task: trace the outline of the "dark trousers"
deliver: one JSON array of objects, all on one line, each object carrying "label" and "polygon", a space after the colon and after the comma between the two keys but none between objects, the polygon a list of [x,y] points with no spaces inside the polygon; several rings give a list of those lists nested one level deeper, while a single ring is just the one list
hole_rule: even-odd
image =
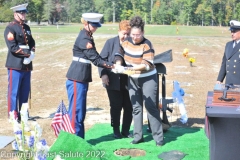
[{"label": "dark trousers", "polygon": [[132,107],[130,99],[128,90],[124,89],[123,89],[119,91],[115,90],[111,90],[107,89],[107,91],[110,103],[111,126],[114,128],[118,128],[120,127],[120,123],[121,111],[123,109],[122,129],[122,132],[128,134],[129,132],[132,120]]},{"label": "dark trousers", "polygon": [[22,71],[18,70],[8,69],[8,115],[10,111],[14,111],[15,118],[19,118],[17,119],[20,120],[20,114],[22,103],[27,103],[30,90],[30,83],[31,75],[31,71]]},{"label": "dark trousers", "polygon": [[87,83],[83,83],[70,80],[67,80],[66,83],[67,92],[68,96],[69,104],[68,112],[71,122],[72,126],[75,130],[75,134],[80,137],[84,139],[85,135],[84,120],[85,120],[86,110],[86,105],[87,93],[89,84]]}]

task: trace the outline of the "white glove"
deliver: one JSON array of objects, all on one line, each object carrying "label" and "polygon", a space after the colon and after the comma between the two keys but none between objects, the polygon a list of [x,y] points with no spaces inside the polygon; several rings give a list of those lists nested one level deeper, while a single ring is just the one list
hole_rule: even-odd
[{"label": "white glove", "polygon": [[26,65],[30,63],[31,62],[30,58],[26,58],[25,56],[23,63],[24,64]]},{"label": "white glove", "polygon": [[126,70],[125,67],[124,67],[120,65],[116,65],[114,69],[111,70],[115,73],[122,73]]},{"label": "white glove", "polygon": [[34,58],[35,56],[35,54],[32,50],[31,53],[29,57],[27,59],[25,56],[23,63],[24,65],[25,63],[25,65],[30,63]]},{"label": "white glove", "polygon": [[35,52],[31,51],[31,56],[30,54],[29,58],[31,61],[33,60],[35,56]]}]

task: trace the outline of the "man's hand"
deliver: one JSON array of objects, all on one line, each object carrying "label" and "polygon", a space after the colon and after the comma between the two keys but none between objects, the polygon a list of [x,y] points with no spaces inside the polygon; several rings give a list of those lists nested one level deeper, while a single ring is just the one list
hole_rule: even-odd
[{"label": "man's hand", "polygon": [[115,68],[111,70],[115,73],[123,73],[125,71],[125,67],[124,67],[120,65],[115,64],[114,67]]},{"label": "man's hand", "polygon": [[122,63],[123,63],[121,59],[118,59],[118,61],[117,59],[115,63],[118,65],[122,65]]},{"label": "man's hand", "polygon": [[31,51],[31,53],[29,57],[30,60],[32,61],[33,60],[35,56],[35,52]]},{"label": "man's hand", "polygon": [[24,59],[23,64],[27,65],[28,64],[34,59],[35,55],[35,54],[32,50],[31,53],[29,57],[27,58],[26,56]]},{"label": "man's hand", "polygon": [[109,84],[109,79],[108,75],[104,75],[100,78],[102,79],[102,83],[108,86]]},{"label": "man's hand", "polygon": [[218,81],[216,81],[216,84],[222,84],[222,82]]},{"label": "man's hand", "polygon": [[30,58],[26,58],[26,56],[23,61],[23,64],[27,65],[28,64],[31,62]]}]

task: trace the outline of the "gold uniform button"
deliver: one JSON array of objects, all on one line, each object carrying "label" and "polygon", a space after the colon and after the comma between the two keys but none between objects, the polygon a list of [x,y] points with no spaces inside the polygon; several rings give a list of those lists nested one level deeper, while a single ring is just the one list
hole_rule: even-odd
[{"label": "gold uniform button", "polygon": [[237,66],[234,65],[233,67],[235,68]]},{"label": "gold uniform button", "polygon": [[235,74],[237,72],[234,71],[233,73]]},{"label": "gold uniform button", "polygon": [[233,61],[236,62],[236,60]]}]

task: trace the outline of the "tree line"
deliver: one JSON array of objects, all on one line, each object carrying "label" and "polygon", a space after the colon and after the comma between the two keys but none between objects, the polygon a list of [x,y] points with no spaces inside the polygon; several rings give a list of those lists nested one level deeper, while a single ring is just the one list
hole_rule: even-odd
[{"label": "tree line", "polygon": [[103,13],[104,15],[101,23],[113,23],[118,22],[124,19],[130,19],[132,16],[139,15],[144,19],[146,24],[183,25],[220,26],[228,26],[231,19],[240,20],[240,0],[0,0],[0,13],[1,11],[0,20],[2,22],[10,22],[13,18],[13,14],[10,8],[18,4],[28,3],[28,10],[29,12],[27,18],[32,21],[40,23],[43,22],[48,22],[49,24],[64,23],[79,23],[81,18],[82,13],[89,12]]}]

